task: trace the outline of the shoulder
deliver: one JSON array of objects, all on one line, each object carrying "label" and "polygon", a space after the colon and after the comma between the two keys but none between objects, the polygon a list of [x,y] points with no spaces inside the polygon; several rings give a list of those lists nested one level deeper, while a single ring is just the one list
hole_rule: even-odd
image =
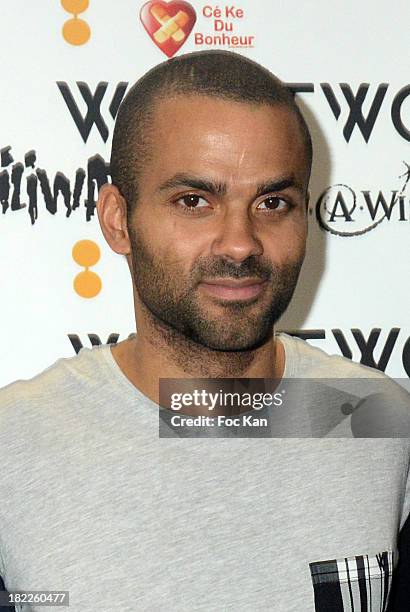
[{"label": "shoulder", "polygon": [[98,376],[98,369],[104,365],[104,351],[109,350],[108,346],[103,345],[92,349],[84,348],[76,356],[65,358],[61,358],[37,375],[27,380],[18,380],[0,389],[0,421],[6,416],[10,416],[10,412],[18,412],[20,417],[25,412],[29,412],[31,407],[45,411],[49,410],[58,404],[76,398],[82,393],[93,393],[101,384],[101,376]]},{"label": "shoulder", "polygon": [[294,336],[282,332],[277,334],[277,338],[281,341],[284,347],[286,364],[285,369],[286,375],[290,377],[301,378],[375,378],[381,380],[385,379],[391,380],[387,375],[376,369],[354,362],[347,358],[339,355],[330,355],[320,348],[312,346],[306,341]]},{"label": "shoulder", "polygon": [[[311,416],[321,423],[331,423],[332,427],[349,424],[348,432],[352,432],[354,437],[395,438],[399,437],[410,438],[410,394],[403,386],[379,370],[357,363],[338,355],[329,355],[324,351],[310,345],[304,340],[285,334],[278,334],[278,339],[282,342],[285,352],[285,369],[284,378],[294,380],[294,386],[301,391],[303,400],[308,404]],[[335,428],[332,435],[344,437],[343,430]],[[350,417],[344,420],[343,415]]]}]

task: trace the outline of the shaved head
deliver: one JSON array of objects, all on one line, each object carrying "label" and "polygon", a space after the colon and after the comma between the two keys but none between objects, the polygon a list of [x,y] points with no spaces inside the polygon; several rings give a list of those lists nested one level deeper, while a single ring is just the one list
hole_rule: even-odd
[{"label": "shaved head", "polygon": [[144,164],[150,159],[152,134],[154,129],[154,111],[160,101],[185,96],[204,96],[256,105],[283,106],[292,111],[297,118],[306,151],[307,171],[310,175],[312,156],[312,145],[309,130],[291,92],[277,77],[257,63],[237,53],[214,50],[187,54],[166,61],[156,66],[135,83],[124,99],[119,110],[114,131],[110,164],[112,181],[126,200],[128,216],[130,217],[139,197],[139,180]]}]

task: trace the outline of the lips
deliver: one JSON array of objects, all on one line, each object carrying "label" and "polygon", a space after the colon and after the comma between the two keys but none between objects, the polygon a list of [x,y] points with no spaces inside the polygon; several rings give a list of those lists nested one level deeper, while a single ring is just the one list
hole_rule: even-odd
[{"label": "lips", "polygon": [[200,288],[208,294],[226,300],[243,300],[255,298],[263,292],[267,285],[267,280],[256,278],[233,279],[227,278],[222,278],[218,279],[212,279],[200,282]]}]

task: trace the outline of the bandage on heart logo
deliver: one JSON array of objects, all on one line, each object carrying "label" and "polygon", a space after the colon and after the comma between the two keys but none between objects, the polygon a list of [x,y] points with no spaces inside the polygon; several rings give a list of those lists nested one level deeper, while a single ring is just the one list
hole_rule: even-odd
[{"label": "bandage on heart logo", "polygon": [[171,58],[186,41],[196,21],[196,14],[194,9],[189,3],[182,0],[174,0],[167,2],[156,0],[151,0],[143,5],[140,12],[140,17],[142,24],[153,41],[159,48],[164,53]]}]

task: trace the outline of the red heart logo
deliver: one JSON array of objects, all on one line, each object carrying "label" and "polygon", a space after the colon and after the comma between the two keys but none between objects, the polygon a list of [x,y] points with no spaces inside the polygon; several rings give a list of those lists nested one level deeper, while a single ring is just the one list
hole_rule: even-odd
[{"label": "red heart logo", "polygon": [[189,3],[182,0],[173,0],[169,2],[165,2],[160,0],[151,0],[142,6],[140,13],[140,18],[144,27],[153,41],[159,48],[164,53],[171,58],[176,52],[186,41],[196,21],[196,14],[194,9]]}]

